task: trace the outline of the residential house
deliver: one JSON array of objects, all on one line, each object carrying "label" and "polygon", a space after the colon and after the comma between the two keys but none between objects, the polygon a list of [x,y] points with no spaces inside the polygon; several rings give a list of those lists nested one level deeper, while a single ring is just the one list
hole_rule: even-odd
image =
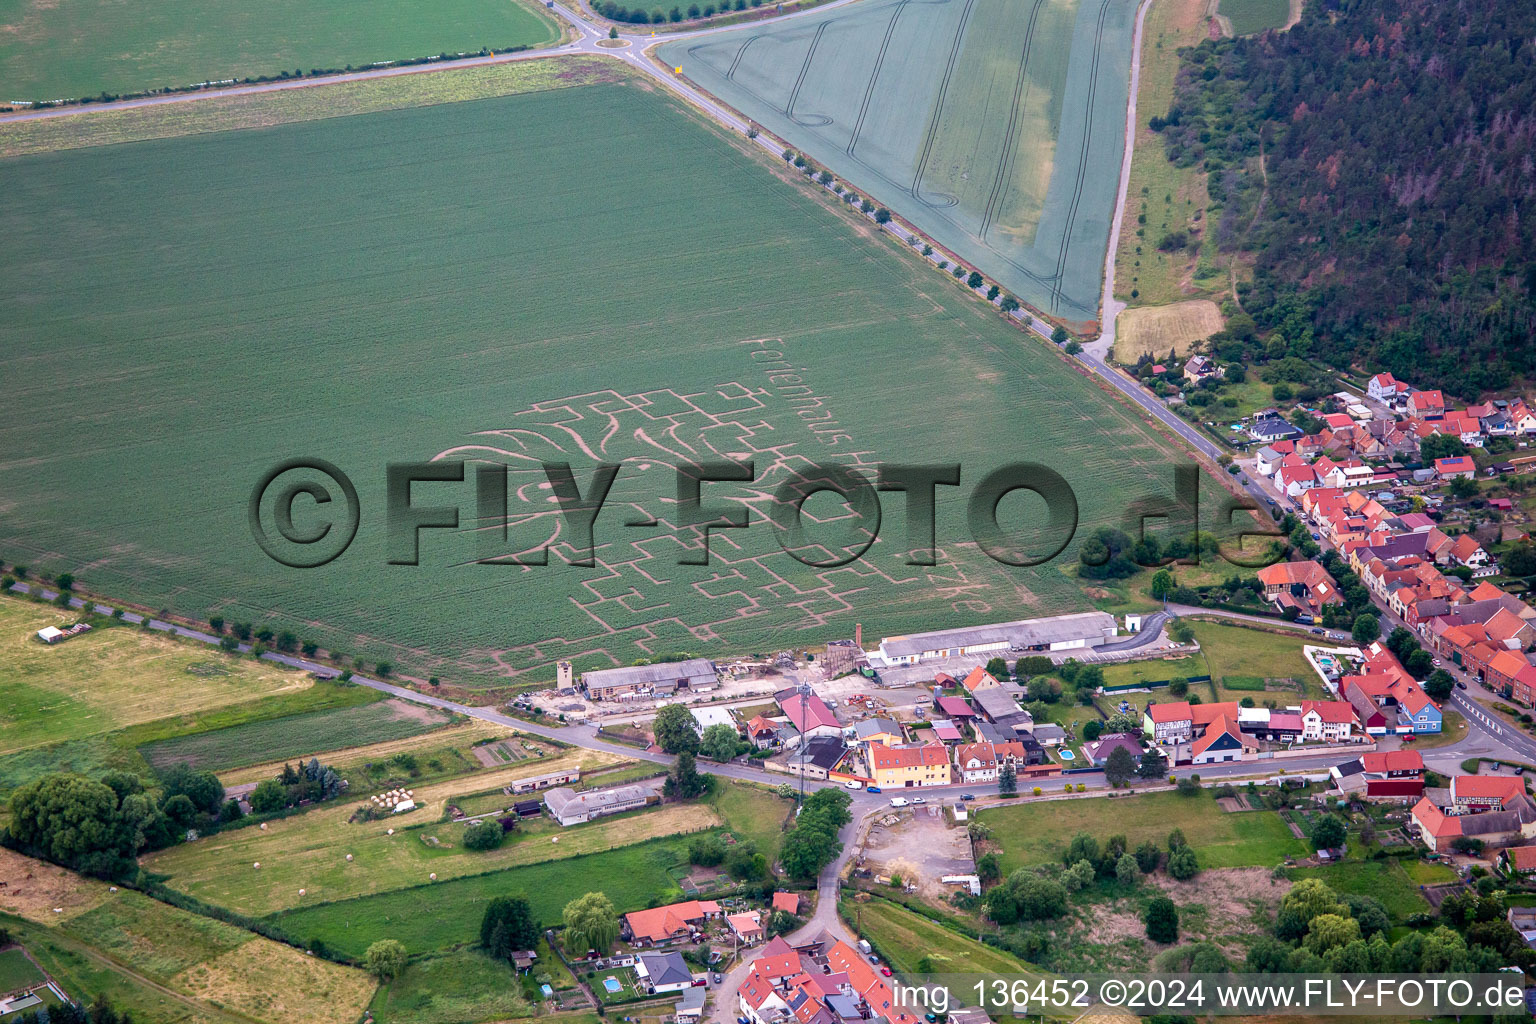
[{"label": "residential house", "polygon": [[635,971],[638,981],[649,992],[658,994],[679,991],[693,987],[693,976],[681,954],[676,952],[641,954],[636,958]]},{"label": "residential house", "polygon": [[1476,838],[1491,846],[1518,845],[1536,836],[1536,806],[1525,793],[1523,779],[1511,776],[1455,776],[1449,790],[1430,790],[1415,804],[1411,816],[1427,846],[1434,852],[1445,853],[1458,837]]},{"label": "residential house", "polygon": [[776,757],[772,763],[781,763],[788,774],[824,781],[843,759],[848,751],[843,739],[840,735],[836,737],[818,736],[814,737],[793,750]]},{"label": "residential house", "polygon": [[1279,562],[1260,569],[1257,574],[1267,599],[1282,609],[1291,608],[1314,617],[1320,615],[1323,605],[1343,603],[1334,579],[1319,563],[1312,561],[1290,562]]},{"label": "residential house", "polygon": [[[761,960],[754,962],[748,975],[738,988],[738,1007],[742,1016],[753,1024],[769,1024],[788,1015],[789,1007],[785,995],[780,992],[771,979],[764,974]],[[799,970],[798,957],[795,970]]]},{"label": "residential house", "polygon": [[776,912],[781,911],[793,915],[799,915],[801,898],[797,893],[779,890],[774,892],[772,899],[772,909]]},{"label": "residential house", "polygon": [[1257,750],[1257,744],[1251,742],[1240,730],[1234,721],[1223,715],[1211,722],[1200,737],[1193,742],[1190,749],[1191,764],[1199,765],[1235,761],[1239,761],[1247,750]]},{"label": "residential house", "polygon": [[1354,708],[1346,701],[1303,701],[1301,707],[1303,729],[1302,738],[1307,741],[1336,743],[1349,741],[1355,724]]},{"label": "residential house", "polygon": [[1129,733],[1113,733],[1103,735],[1097,740],[1082,745],[1081,750],[1091,765],[1103,766],[1116,749],[1124,749],[1137,761],[1141,756],[1144,750],[1139,736]]},{"label": "residential house", "polygon": [[1367,395],[1371,398],[1390,406],[1400,403],[1407,393],[1412,390],[1409,386],[1399,381],[1391,373],[1383,372],[1375,375],[1367,383]]},{"label": "residential house", "polygon": [[1301,437],[1305,433],[1301,429],[1276,416],[1257,419],[1251,424],[1248,430],[1249,435],[1255,440],[1271,444],[1276,441],[1293,440]]},{"label": "residential house", "polygon": [[942,743],[935,742],[921,745],[887,746],[877,743],[867,744],[865,753],[875,784],[883,788],[904,788],[947,785],[951,782],[949,751]]},{"label": "residential house", "polygon": [[1187,701],[1167,703],[1150,703],[1144,711],[1143,730],[1145,735],[1159,744],[1174,744],[1188,742],[1193,736],[1193,722],[1191,706]]},{"label": "residential house", "polygon": [[1219,366],[1210,358],[1202,355],[1191,356],[1186,362],[1183,371],[1185,379],[1196,384],[1208,378],[1221,376],[1222,372]]},{"label": "residential house", "polygon": [[681,997],[674,1006],[673,1015],[676,1024],[696,1024],[702,1017],[707,994],[707,988],[691,986],[683,991]]},{"label": "residential house", "polygon": [[866,1004],[871,1018],[883,1017],[891,1024],[921,1024],[920,1019],[902,1009],[897,1003],[891,988],[887,981],[876,973],[863,956],[839,939],[828,951],[827,960],[833,971],[847,973],[853,991]]},{"label": "residential house", "polygon": [[1440,480],[1446,481],[1456,479],[1473,479],[1475,475],[1475,464],[1469,456],[1454,456],[1436,459],[1433,463],[1436,477]]},{"label": "residential house", "polygon": [[1415,391],[1408,396],[1406,411],[1412,417],[1423,419],[1437,419],[1445,414],[1445,405],[1442,393],[1438,389],[1428,391]]},{"label": "residential house", "polygon": [[1536,871],[1536,845],[1522,845],[1508,847],[1500,851],[1497,860],[1497,866],[1505,875],[1529,875]]},{"label": "residential house", "polygon": [[1450,549],[1450,557],[1458,565],[1474,568],[1487,565],[1489,561],[1488,554],[1471,534],[1462,534],[1455,538]]},{"label": "residential house", "polygon": [[906,738],[902,726],[894,720],[878,717],[857,721],[852,727],[853,737],[856,742],[863,742],[877,743],[889,746],[904,743]]},{"label": "residential house", "polygon": [[687,937],[707,920],[722,915],[717,902],[692,900],[625,914],[621,926],[621,934],[625,940],[639,946],[654,946]]},{"label": "residential house", "polygon": [[778,742],[780,729],[779,725],[761,715],[756,715],[747,723],[746,730],[747,739],[759,750],[773,746]]},{"label": "residential house", "polygon": [[843,728],[831,708],[817,695],[813,693],[803,698],[796,688],[788,688],[775,694],[775,699],[781,710],[802,737],[811,738],[820,736],[829,737],[841,737]]},{"label": "residential house", "polygon": [[760,913],[754,911],[730,915],[726,919],[728,926],[738,942],[745,946],[754,945],[765,938],[765,931]]}]

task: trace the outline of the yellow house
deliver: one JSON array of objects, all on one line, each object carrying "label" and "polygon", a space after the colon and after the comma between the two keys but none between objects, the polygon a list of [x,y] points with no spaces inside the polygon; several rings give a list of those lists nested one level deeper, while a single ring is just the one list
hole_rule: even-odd
[{"label": "yellow house", "polygon": [[889,746],[878,743],[868,743],[866,753],[875,785],[885,788],[906,788],[947,785],[951,783],[951,768],[948,748],[940,743],[935,742],[921,745],[903,746]]},{"label": "yellow house", "polygon": [[878,744],[885,746],[899,745],[905,741],[902,725],[892,720],[883,718],[872,718],[859,721],[854,726],[854,734],[858,742]]}]

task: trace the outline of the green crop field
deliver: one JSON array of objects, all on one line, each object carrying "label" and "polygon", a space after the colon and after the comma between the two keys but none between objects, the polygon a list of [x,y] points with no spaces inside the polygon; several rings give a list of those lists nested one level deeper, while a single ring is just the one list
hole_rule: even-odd
[{"label": "green crop field", "polygon": [[399,700],[388,700],[360,706],[324,711],[239,725],[146,744],[140,751],[148,763],[158,769],[185,762],[203,770],[215,771],[290,758],[304,759],[341,747],[359,746],[418,735],[442,727],[451,720],[451,715]]},{"label": "green crop field", "polygon": [[1289,19],[1290,5],[1289,0],[1220,0],[1219,13],[1230,21],[1233,35],[1246,35],[1284,27]]},{"label": "green crop field", "polygon": [[1114,834],[1126,835],[1132,848],[1148,838],[1166,850],[1166,837],[1172,829],[1181,827],[1204,868],[1257,866],[1275,867],[1288,855],[1305,856],[1309,845],[1293,836],[1279,815],[1268,811],[1225,813],[1207,793],[1189,797],[1166,792],[1138,795],[1130,799],[1099,798],[1049,801],[1014,805],[982,811],[982,819],[993,829],[1005,874],[1016,867],[1057,861],[1075,834],[1085,832],[1103,841]]},{"label": "green crop field", "polygon": [[190,0],[170,0],[145,7],[99,0],[64,5],[37,0],[6,0],[0,4],[0,81],[6,90],[1,100],[55,101],[109,93],[118,94],[318,68],[364,67],[374,63],[492,48],[547,45],[558,40],[560,31],[554,20],[526,0],[441,0],[426,7],[396,0],[381,3],[344,0],[312,5],[288,0],[265,4],[235,1],[210,7]]},{"label": "green crop field", "polygon": [[[1005,566],[979,552],[967,527],[966,498],[988,470],[1019,460],[1046,462],[1075,488],[1082,531],[1122,520],[1131,500],[1173,493],[1173,451],[1133,412],[898,245],[873,241],[828,199],[773,173],[776,164],[647,89],[608,84],[25,156],[1,161],[0,374],[13,388],[0,417],[0,450],[30,454],[0,464],[0,558],[79,575],[83,585],[202,619],[211,613],[296,630],[333,650],[470,685],[549,681],[558,658],[592,669],[682,650],[770,650],[863,625],[874,636],[1081,609],[1088,603],[1059,559],[1030,569]],[[858,562],[814,569],[784,554],[764,509],[804,459],[963,463],[962,487],[939,490],[939,565],[908,566],[902,497],[888,494],[882,537]],[[351,476],[359,495],[361,529],[348,551],[308,571],[277,564],[257,548],[246,512],[254,488],[276,463],[319,456]],[[416,484],[413,502],[461,504],[461,529],[422,531],[419,566],[388,565],[385,466],[442,456],[509,466],[507,512],[490,505],[484,522],[511,524],[507,542],[479,528],[474,464],[463,483]],[[699,548],[698,529],[675,524],[675,462],[751,458],[758,482],[705,485],[705,504],[746,505],[752,528],[714,531],[710,566],[677,564]],[[585,492],[599,459],[624,466],[596,523],[594,566],[573,566],[570,536],[532,459],[568,461]],[[1002,522],[1043,552],[1037,498],[1006,498]],[[621,174],[623,205],[589,201],[591,180]],[[548,566],[512,566],[504,556],[554,538]],[[859,538],[840,524],[810,525],[815,538],[834,551]],[[303,498],[293,508],[299,529],[315,528],[321,508]],[[824,494],[806,503],[812,519],[836,514]]]},{"label": "green crop field", "polygon": [[911,223],[1032,305],[1075,321],[1097,320],[1103,266],[1122,156],[1135,3],[1130,0],[879,0],[779,24],[752,25],[721,35],[666,44],[658,51],[663,60]]}]

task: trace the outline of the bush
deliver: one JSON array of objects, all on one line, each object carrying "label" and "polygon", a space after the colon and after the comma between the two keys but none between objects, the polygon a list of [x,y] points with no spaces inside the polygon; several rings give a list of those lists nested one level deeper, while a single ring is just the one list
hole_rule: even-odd
[{"label": "bush", "polygon": [[463,839],[463,844],[466,849],[478,851],[485,851],[494,849],[500,845],[503,835],[503,830],[500,824],[492,819],[487,819],[466,828]]}]

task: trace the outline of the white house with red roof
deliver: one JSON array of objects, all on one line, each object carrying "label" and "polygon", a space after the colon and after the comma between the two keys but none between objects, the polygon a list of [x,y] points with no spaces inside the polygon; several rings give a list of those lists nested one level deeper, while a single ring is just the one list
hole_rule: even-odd
[{"label": "white house with red roof", "polygon": [[1352,738],[1356,717],[1352,705],[1346,701],[1302,701],[1301,714],[1303,728],[1302,737],[1303,741],[1346,742]]},{"label": "white house with red roof", "polygon": [[1412,388],[1397,380],[1391,373],[1384,372],[1374,375],[1367,383],[1367,395],[1371,398],[1389,405],[1397,404]]},{"label": "white house with red roof", "polygon": [[1187,701],[1164,703],[1150,703],[1145,710],[1143,718],[1143,732],[1149,738],[1161,744],[1189,742],[1193,735],[1194,724],[1191,705]]}]

